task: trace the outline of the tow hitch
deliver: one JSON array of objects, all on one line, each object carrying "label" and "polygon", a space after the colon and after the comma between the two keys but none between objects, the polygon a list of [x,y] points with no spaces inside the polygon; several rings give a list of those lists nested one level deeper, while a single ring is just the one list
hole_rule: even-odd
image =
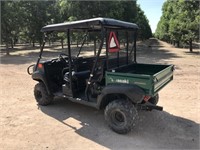
[{"label": "tow hitch", "polygon": [[153,109],[161,111],[163,111],[163,107],[154,105],[148,102],[147,102],[144,104],[138,105],[138,108],[141,110],[152,111]]}]

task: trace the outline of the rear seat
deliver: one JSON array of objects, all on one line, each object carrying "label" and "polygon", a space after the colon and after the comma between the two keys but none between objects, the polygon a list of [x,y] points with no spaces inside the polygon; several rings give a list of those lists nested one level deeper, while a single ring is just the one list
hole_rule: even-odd
[{"label": "rear seat", "polygon": [[80,72],[88,70],[91,70],[93,65],[94,58],[80,58],[74,61],[74,68],[75,66],[74,71],[76,72]]}]

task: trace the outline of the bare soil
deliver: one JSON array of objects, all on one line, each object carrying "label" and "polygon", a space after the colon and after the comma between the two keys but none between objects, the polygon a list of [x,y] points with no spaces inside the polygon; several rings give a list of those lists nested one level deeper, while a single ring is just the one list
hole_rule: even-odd
[{"label": "bare soil", "polygon": [[[157,104],[164,107],[164,111],[140,112],[138,120],[133,130],[128,135],[119,135],[109,129],[104,120],[103,111],[98,111],[94,109],[67,101],[62,99],[54,101],[54,104],[46,107],[38,106],[33,95],[33,90],[35,83],[27,73],[26,69],[30,64],[35,63],[38,55],[38,49],[18,47],[11,51],[11,56],[5,56],[3,51],[1,51],[0,78],[0,129],[0,149],[4,150],[17,149],[48,149],[52,150],[63,149],[142,149],[199,149],[200,109],[200,90],[200,58],[198,49],[193,53],[188,53],[189,49],[181,49],[175,48],[166,43],[155,39],[152,39],[146,42],[138,42],[138,62],[149,63],[174,64],[176,69],[174,73],[174,80],[165,87],[160,93],[160,102]],[[50,51],[46,54],[53,54],[57,55],[57,51]]]}]

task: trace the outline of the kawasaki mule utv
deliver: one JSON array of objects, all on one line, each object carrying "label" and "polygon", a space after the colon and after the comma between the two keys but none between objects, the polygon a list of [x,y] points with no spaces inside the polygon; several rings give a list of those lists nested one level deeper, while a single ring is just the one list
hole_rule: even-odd
[{"label": "kawasaki mule utv", "polygon": [[[154,109],[158,110],[162,110],[162,107],[156,105],[158,101],[158,92],[173,79],[173,65],[144,64],[136,62],[136,39],[138,28],[136,24],[108,18],[96,18],[92,19],[84,20],[48,25],[42,28],[40,32],[44,32],[44,41],[40,51],[39,57],[36,64],[28,67],[28,73],[32,75],[32,79],[38,81],[34,89],[34,95],[36,100],[39,105],[47,105],[51,103],[54,97],[63,97],[67,100],[100,109],[104,109],[105,119],[111,129],[116,132],[122,134],[128,133],[131,130],[137,115],[137,110],[150,110]],[[65,53],[60,53],[58,57],[51,60],[41,61],[46,39],[50,33],[61,32],[66,33],[67,41],[67,48]],[[82,42],[79,51],[75,50],[74,45],[72,40],[75,35],[82,37]],[[80,56],[84,52],[92,52],[93,56]],[[88,46],[88,49],[83,47],[84,45]],[[29,70],[32,66],[34,71]],[[88,45],[85,41],[89,41]],[[90,42],[94,40],[94,44]],[[78,54],[72,54],[76,52]]]}]

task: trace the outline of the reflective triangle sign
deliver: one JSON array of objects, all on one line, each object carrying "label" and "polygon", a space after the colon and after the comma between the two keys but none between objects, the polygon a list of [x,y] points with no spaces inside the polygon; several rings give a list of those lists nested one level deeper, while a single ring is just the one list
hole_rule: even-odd
[{"label": "reflective triangle sign", "polygon": [[121,49],[120,48],[119,42],[116,36],[115,32],[110,32],[108,44],[108,52],[117,52]]}]

